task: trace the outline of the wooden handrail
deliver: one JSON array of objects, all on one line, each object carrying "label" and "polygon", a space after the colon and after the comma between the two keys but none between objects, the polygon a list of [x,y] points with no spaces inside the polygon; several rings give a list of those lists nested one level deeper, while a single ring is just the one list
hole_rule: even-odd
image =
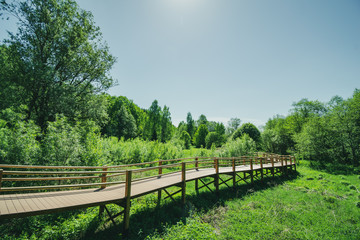
[{"label": "wooden handrail", "polygon": [[[109,181],[110,178],[126,175],[131,169],[131,173],[139,173],[158,169],[158,173],[150,173],[151,176],[142,175],[140,178],[134,178],[133,181],[138,181],[150,178],[159,177],[177,172],[181,172],[183,167],[189,166],[186,170],[198,170],[213,167],[218,175],[220,167],[231,167],[234,173],[236,166],[250,165],[250,170],[254,170],[254,164],[260,163],[260,169],[265,164],[271,163],[272,168],[277,163],[281,162],[281,166],[288,165],[289,160],[291,165],[296,163],[295,157],[288,155],[280,155],[264,153],[258,153],[251,156],[229,157],[195,157],[174,159],[162,160],[134,164],[110,166],[46,166],[24,165],[16,165],[0,164],[0,192],[11,191],[17,191],[40,190],[64,188],[76,188],[96,186],[103,188],[110,185],[125,183],[124,181]],[[90,183],[43,186],[29,186],[9,187],[4,187],[3,182],[25,182],[36,181],[77,180],[96,179],[98,178],[102,179],[97,183]],[[139,166],[150,165],[146,167],[116,170],[109,170],[123,167],[125,168]],[[47,171],[45,170],[71,169],[75,171]],[[33,175],[55,175],[46,177],[30,177]],[[162,169],[174,168],[164,173]],[[22,168],[26,170],[12,171],[11,169],[20,169]],[[31,169],[40,169],[44,171],[31,171]],[[8,177],[4,178],[4,175],[10,175],[15,177]],[[56,176],[56,175],[76,175],[74,176]],[[1,168],[10,169],[9,171]],[[25,177],[16,177],[20,175]]]},{"label": "wooden handrail", "polygon": [[94,174],[113,173],[123,173],[124,176],[125,174],[126,170],[119,170],[117,171],[77,171],[63,172],[59,172],[39,171],[3,171],[3,175],[65,175],[84,174]]}]

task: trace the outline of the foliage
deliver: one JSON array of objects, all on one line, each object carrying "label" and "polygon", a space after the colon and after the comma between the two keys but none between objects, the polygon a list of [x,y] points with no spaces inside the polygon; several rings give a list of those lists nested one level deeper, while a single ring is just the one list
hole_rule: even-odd
[{"label": "foliage", "polygon": [[1,111],[0,118],[0,162],[7,164],[31,164],[38,159],[41,153],[40,143],[36,139],[41,136],[40,129],[39,127],[35,125],[33,121],[27,122],[23,121],[25,115],[20,113],[16,113],[11,109],[6,109]]},{"label": "foliage", "polygon": [[173,126],[171,122],[171,120],[169,108],[165,105],[163,109],[158,105],[158,101],[154,100],[152,104],[148,110],[147,109],[147,114],[148,116],[145,122],[144,131],[144,135],[143,133],[144,139],[145,139],[153,141],[158,140],[162,142],[166,142],[166,141],[170,140],[173,132]]},{"label": "foliage", "polygon": [[184,145],[185,149],[190,149],[191,143],[191,138],[188,132],[184,131],[182,131],[180,138],[180,139],[184,141]]},{"label": "foliage", "polygon": [[206,148],[210,149],[213,144],[217,147],[220,147],[222,142],[222,138],[221,137],[218,133],[214,132],[209,132],[211,133],[208,133],[205,139],[206,144]]},{"label": "foliage", "polygon": [[303,129],[295,138],[297,144],[297,148],[304,157],[320,162],[321,166],[329,162],[347,164],[359,167],[360,155],[360,91],[356,89],[353,96],[347,100],[342,100],[339,98],[334,98],[331,102],[330,100],[328,111],[324,114],[313,117],[304,124]]},{"label": "foliage", "polygon": [[93,116],[88,113],[97,113],[97,111],[89,112],[88,103],[93,94],[106,90],[113,85],[114,81],[108,74],[116,58],[109,54],[108,47],[101,40],[101,34],[99,28],[95,26],[92,14],[79,8],[73,0],[51,0],[47,1],[35,0],[25,1],[8,3],[4,1],[1,2],[2,10],[17,18],[19,27],[17,34],[10,34],[10,38],[4,41],[6,45],[1,48],[3,56],[0,61],[10,60],[12,64],[5,64],[0,68],[1,77],[5,89],[0,90],[2,99],[12,95],[17,96],[11,99],[20,101],[12,102],[7,107],[22,104],[27,106],[27,119],[33,119],[44,131],[47,121],[54,121],[56,114],[61,113],[72,119],[84,115],[95,120],[98,116]]},{"label": "foliage", "polygon": [[203,124],[199,126],[195,134],[194,135],[193,142],[195,146],[199,148],[200,147],[204,147],[206,146],[206,142],[205,140],[208,133],[209,132],[207,126]]},{"label": "foliage", "polygon": [[239,138],[240,137],[244,134],[248,134],[256,143],[259,143],[261,139],[261,135],[259,130],[256,127],[256,126],[251,123],[244,123],[239,129],[235,131],[233,135],[233,139]]},{"label": "foliage", "polygon": [[255,141],[246,134],[243,134],[241,138],[231,139],[230,137],[227,142],[227,143],[222,146],[220,156],[227,157],[232,157],[243,156],[256,151],[256,145]]},{"label": "foliage", "polygon": [[134,138],[138,136],[142,136],[142,132],[145,124],[146,113],[130,100],[123,96],[116,97],[107,95],[108,105],[107,112],[109,116],[109,121],[102,127],[101,132],[108,136],[115,136],[119,138],[124,137],[125,139]]},{"label": "foliage", "polygon": [[238,118],[232,118],[228,121],[226,131],[227,135],[231,135],[239,128],[241,124],[241,120]]},{"label": "foliage", "polygon": [[188,132],[191,137],[192,140],[195,132],[195,123],[190,112],[188,112],[187,117],[187,127],[186,131]]},{"label": "foliage", "polygon": [[198,117],[200,118],[196,121],[196,125],[199,126],[203,124],[203,125],[207,125],[208,121],[205,115],[203,114],[202,114]]},{"label": "foliage", "polygon": [[269,119],[265,126],[265,128],[261,135],[262,137],[263,148],[266,152],[270,152],[284,155],[294,150],[295,146],[294,135],[290,126],[289,121],[290,117],[286,118],[281,116],[275,116],[275,118]]}]

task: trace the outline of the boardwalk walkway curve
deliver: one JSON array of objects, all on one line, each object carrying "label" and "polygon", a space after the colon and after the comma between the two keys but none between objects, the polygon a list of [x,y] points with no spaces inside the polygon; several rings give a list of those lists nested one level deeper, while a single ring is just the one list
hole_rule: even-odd
[{"label": "boardwalk walkway curve", "polygon": [[[262,180],[265,175],[273,176],[287,173],[296,169],[296,161],[294,157],[289,155],[280,155],[264,153],[257,153],[253,155],[228,158],[217,158],[201,157],[165,160],[134,164],[111,166],[52,166],[0,165],[0,219],[17,218],[52,213],[66,210],[100,206],[100,213],[106,211],[109,216],[108,220],[116,224],[114,218],[123,215],[124,219],[124,232],[129,231],[131,199],[132,199],[158,191],[158,203],[162,197],[162,193],[167,194],[163,199],[169,198],[175,201],[174,195],[181,192],[181,203],[185,204],[186,192],[186,182],[195,181],[195,189],[207,188],[210,192],[214,191],[208,186],[213,184],[217,193],[221,184],[231,187],[227,182],[232,180],[232,188],[240,181],[251,184],[256,180]],[[113,216],[109,213],[106,204],[116,204],[123,207],[123,211]],[[175,186],[179,187],[178,191],[171,193],[166,189]],[[211,177],[213,181],[207,182],[202,180],[206,177]],[[223,179],[222,175],[230,175],[228,179]],[[73,189],[61,191],[57,189]]]}]

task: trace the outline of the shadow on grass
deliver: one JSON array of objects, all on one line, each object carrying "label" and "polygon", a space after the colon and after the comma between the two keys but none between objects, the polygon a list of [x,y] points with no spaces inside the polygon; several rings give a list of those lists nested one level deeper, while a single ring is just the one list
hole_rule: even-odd
[{"label": "shadow on grass", "polygon": [[[253,185],[249,184],[242,184],[237,186],[236,189],[224,187],[220,188],[219,194],[212,193],[208,190],[204,190],[197,194],[194,190],[191,190],[191,194],[186,196],[186,204],[185,209],[181,207],[179,197],[176,202],[168,202],[162,203],[160,207],[147,208],[143,210],[131,215],[130,220],[130,232],[126,237],[122,235],[122,223],[115,226],[113,225],[105,229],[100,231],[96,229],[99,222],[99,218],[94,219],[94,224],[90,225],[93,227],[88,228],[86,233],[82,239],[143,239],[154,232],[163,233],[163,226],[170,226],[175,224],[180,221],[185,221],[191,211],[195,211],[205,213],[216,207],[224,206],[226,201],[230,199],[240,199],[254,192],[263,190],[280,185],[287,181],[295,179],[299,176],[299,172],[292,172],[291,174],[287,175],[271,177],[265,177],[263,181],[255,180]],[[120,223],[118,219],[116,223]],[[187,192],[190,192],[189,187]]]},{"label": "shadow on grass", "polygon": [[307,164],[309,167],[315,170],[323,171],[324,172],[335,175],[347,175],[360,174],[360,167],[355,167],[351,165],[342,164],[338,163],[325,163],[317,161],[309,161],[309,164]]}]

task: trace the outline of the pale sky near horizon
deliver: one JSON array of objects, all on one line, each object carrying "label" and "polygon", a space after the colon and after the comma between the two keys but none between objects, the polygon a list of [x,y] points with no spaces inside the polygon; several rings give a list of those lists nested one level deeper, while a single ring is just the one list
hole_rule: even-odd
[{"label": "pale sky near horizon", "polygon": [[[161,106],[166,105],[170,108],[171,116],[174,124],[186,119],[187,112],[191,112],[195,121],[202,113],[210,120],[227,122],[231,117],[239,117],[243,122],[251,122],[258,126],[264,125],[267,120],[277,114],[287,115],[293,102],[306,98],[326,102],[336,95],[346,98],[350,98],[355,88],[360,88],[360,0],[302,0],[292,1],[278,0],[274,1],[208,0],[105,0],[76,0],[80,7],[93,13],[96,24],[100,27],[104,40],[108,43],[111,53],[118,59],[110,73],[118,81],[118,85],[108,90],[111,95],[124,95],[142,108],[149,108],[155,98]],[[7,37],[5,30],[16,31],[16,25],[11,21],[1,21],[0,39]]]}]

